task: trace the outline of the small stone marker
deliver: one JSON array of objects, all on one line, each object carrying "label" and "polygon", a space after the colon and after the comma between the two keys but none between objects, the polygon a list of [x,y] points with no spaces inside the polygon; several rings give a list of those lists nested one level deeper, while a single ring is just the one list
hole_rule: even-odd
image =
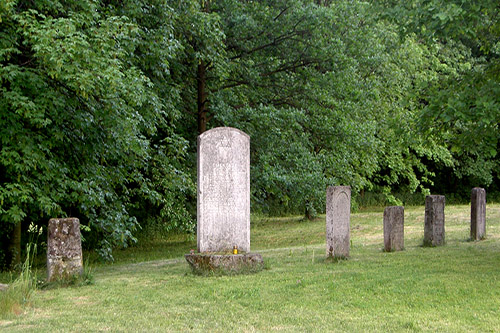
[{"label": "small stone marker", "polygon": [[76,275],[81,275],[83,271],[82,253],[79,218],[54,218],[49,220],[48,227],[47,258],[47,265],[48,281],[66,280],[71,278]]},{"label": "small stone marker", "polygon": [[385,208],[384,213],[383,219],[384,235],[384,248],[385,252],[400,251],[404,249],[404,207],[400,206],[391,206]]},{"label": "small stone marker", "polygon": [[443,245],[445,241],[445,217],[444,213],[445,203],[445,196],[441,195],[430,195],[426,196],[425,203],[425,216],[424,239],[424,246],[436,246]]},{"label": "small stone marker", "polygon": [[486,192],[484,188],[474,187],[471,192],[471,227],[470,236],[472,240],[480,240],[484,238],[486,233]]},{"label": "small stone marker", "polygon": [[326,201],[326,249],[327,257],[341,258],[345,258],[349,257],[350,241],[350,212],[351,190],[350,186],[331,186],[327,188]]},{"label": "small stone marker", "polygon": [[205,132],[198,137],[198,162],[197,229],[197,244],[199,253],[214,252],[227,252],[231,253],[235,245],[242,252],[250,252],[250,139],[247,134],[237,129],[229,127],[218,127]]},{"label": "small stone marker", "polygon": [[0,282],[0,292],[3,291],[7,290],[8,289],[8,285],[6,284],[1,284]]}]

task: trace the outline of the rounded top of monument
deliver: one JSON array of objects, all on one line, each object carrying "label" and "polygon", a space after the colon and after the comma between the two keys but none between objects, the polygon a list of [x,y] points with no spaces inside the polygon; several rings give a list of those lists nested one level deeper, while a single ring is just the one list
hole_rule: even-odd
[{"label": "rounded top of monument", "polygon": [[250,139],[250,136],[246,133],[236,128],[230,127],[217,127],[206,131],[198,136],[198,139],[200,139],[206,136],[212,135],[221,132],[235,132],[240,134]]}]

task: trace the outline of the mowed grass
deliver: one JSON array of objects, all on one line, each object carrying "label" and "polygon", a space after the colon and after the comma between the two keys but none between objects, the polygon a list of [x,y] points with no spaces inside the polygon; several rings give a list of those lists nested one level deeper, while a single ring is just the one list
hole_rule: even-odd
[{"label": "mowed grass", "polygon": [[[258,274],[231,276],[215,276],[203,277],[193,275],[181,255],[195,246],[195,242],[178,236],[170,242],[151,241],[148,246],[120,251],[116,264],[94,266],[94,285],[37,291],[33,299],[33,304],[20,315],[0,321],[0,329],[11,332],[96,331],[128,332],[163,331],[243,331],[357,331],[410,332],[429,331],[452,332],[500,332],[500,205],[487,205],[487,239],[479,242],[468,242],[470,206],[446,206],[446,246],[431,248],[421,247],[423,237],[424,207],[405,207],[405,252],[383,253],[382,209],[366,210],[351,215],[351,256],[349,260],[334,262],[325,261],[325,220],[305,221],[300,218],[252,218],[252,249],[263,254],[268,268]],[[165,248],[166,255],[162,257],[157,248]]]}]

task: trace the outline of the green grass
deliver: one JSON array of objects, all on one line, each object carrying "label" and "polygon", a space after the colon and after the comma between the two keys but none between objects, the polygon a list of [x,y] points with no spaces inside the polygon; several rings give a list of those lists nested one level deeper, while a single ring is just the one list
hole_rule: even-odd
[{"label": "green grass", "polygon": [[117,254],[117,262],[112,265],[96,265],[93,270],[94,285],[37,291],[32,298],[34,303],[20,315],[0,321],[0,331],[18,332],[89,331],[173,331],[322,331],[361,331],[408,332],[431,331],[463,332],[474,331],[489,332],[500,331],[500,205],[487,205],[487,239],[480,242],[468,242],[470,206],[447,206],[446,211],[446,246],[431,248],[422,248],[424,207],[407,207],[405,211],[405,252],[383,253],[382,209],[357,212],[351,216],[351,258],[334,263],[325,261],[325,222],[323,217],[311,222],[296,218],[253,218],[252,223],[252,250],[260,252],[267,262],[267,269],[257,274],[230,276],[201,277],[192,274],[182,256],[196,243],[179,236],[170,241],[153,240],[139,248],[126,249]]},{"label": "green grass", "polygon": [[36,291],[37,277],[35,273],[32,269],[33,259],[36,252],[36,245],[30,243],[27,247],[27,254],[19,274],[8,286],[6,290],[0,291],[0,319],[8,316],[9,315],[18,315],[22,313],[22,307],[30,305],[31,298],[32,294]]}]

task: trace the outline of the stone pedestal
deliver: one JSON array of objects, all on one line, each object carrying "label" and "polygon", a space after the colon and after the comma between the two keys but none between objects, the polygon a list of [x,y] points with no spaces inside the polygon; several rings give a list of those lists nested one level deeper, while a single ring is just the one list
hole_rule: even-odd
[{"label": "stone pedestal", "polygon": [[225,255],[213,254],[187,254],[184,256],[195,274],[208,274],[212,273],[233,274],[258,272],[263,269],[264,263],[261,255],[257,253],[238,254],[234,255],[229,254]]},{"label": "stone pedestal", "polygon": [[486,193],[485,189],[476,187],[471,190],[471,225],[470,236],[472,240],[479,240],[484,239],[486,232]]},{"label": "stone pedestal", "polygon": [[385,252],[400,251],[404,249],[404,207],[400,206],[392,206],[390,207],[386,207],[384,211],[383,223],[384,231],[384,248]]},{"label": "stone pedestal", "polygon": [[350,212],[351,190],[350,186],[331,186],[327,188],[326,199],[326,251],[327,257],[340,258],[345,258],[349,257],[350,243]]},{"label": "stone pedestal", "polygon": [[48,281],[65,280],[73,278],[76,275],[81,275],[83,272],[82,249],[81,245],[80,224],[78,218],[54,218],[49,220],[48,227],[47,258],[47,265]]},{"label": "stone pedestal", "polygon": [[424,246],[437,246],[444,245],[445,241],[445,217],[444,213],[445,203],[445,196],[439,195],[428,195],[425,200],[425,216],[424,239]]}]

